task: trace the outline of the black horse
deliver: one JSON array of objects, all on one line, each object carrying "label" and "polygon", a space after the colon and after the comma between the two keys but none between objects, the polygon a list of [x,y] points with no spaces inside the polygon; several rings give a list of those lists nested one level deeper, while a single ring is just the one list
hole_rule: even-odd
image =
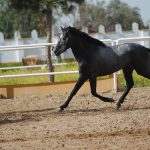
[{"label": "black horse", "polygon": [[77,92],[83,84],[85,81],[89,79],[90,83],[91,91],[92,95],[100,99],[105,102],[113,102],[115,101],[111,98],[104,97],[96,93],[96,77],[98,76],[102,76],[111,74],[119,70],[123,69],[124,76],[126,81],[126,88],[123,94],[117,103],[116,109],[119,109],[124,101],[125,98],[134,84],[133,78],[132,75],[134,69],[138,74],[150,79],[150,49],[147,48],[138,44],[133,43],[123,44],[111,47],[107,46],[102,42],[89,36],[88,34],[84,33],[73,27],[67,27],[65,28],[61,28],[63,33],[55,48],[54,52],[56,56],[58,56],[69,48],[71,48],[74,55],[78,63],[79,69],[79,78],[75,86],[67,100],[64,104],[60,106],[60,111],[62,111],[67,107],[70,102],[72,98]]}]

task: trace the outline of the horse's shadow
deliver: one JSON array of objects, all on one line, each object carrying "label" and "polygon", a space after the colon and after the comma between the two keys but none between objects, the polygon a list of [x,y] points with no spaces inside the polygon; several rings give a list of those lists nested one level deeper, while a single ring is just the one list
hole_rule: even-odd
[{"label": "horse's shadow", "polygon": [[83,116],[92,114],[93,115],[99,114],[101,113],[108,112],[112,111],[112,108],[109,107],[97,109],[82,109],[84,108],[73,109],[73,107],[69,107],[71,108],[69,109],[64,110],[66,111],[60,112],[58,108],[53,108],[41,109],[26,111],[17,111],[5,113],[0,113],[0,127],[1,125],[17,123],[28,121],[31,122],[35,121],[39,121],[47,117],[60,117],[67,116],[78,115]]},{"label": "horse's shadow", "polygon": [[[133,108],[135,107],[129,108],[131,107],[125,107],[119,110],[122,112],[130,111],[131,113],[131,111],[142,110],[146,110],[150,109],[150,106],[146,106],[148,107],[143,107],[137,108],[139,107]],[[118,110],[118,112],[119,112],[119,111]]]},{"label": "horse's shadow", "polygon": [[[28,121],[27,122],[39,121],[43,119],[43,118],[50,117],[55,117],[66,116],[77,115],[84,116],[91,115],[93,116],[101,113],[105,113],[105,114],[118,112],[123,113],[129,111],[145,110],[150,109],[150,107],[136,108],[123,108],[118,111],[117,111],[111,107],[104,107],[104,108],[97,109],[99,108],[93,109],[70,109],[72,108],[64,110],[66,111],[61,112],[56,108],[52,108],[42,109],[26,111],[20,111],[4,113],[0,113],[0,127],[1,125],[17,123]],[[18,118],[17,115],[22,116]],[[11,119],[12,116],[15,119]]]},{"label": "horse's shadow", "polygon": [[0,126],[6,124],[18,123],[29,119],[22,118],[22,119],[11,120],[9,119],[0,120]]},{"label": "horse's shadow", "polygon": [[[37,117],[42,115],[43,113],[43,116],[47,113],[45,112],[49,113],[54,110],[56,109],[54,108],[49,108],[45,109],[39,109],[27,111],[17,111],[5,113],[0,113],[0,126],[5,124],[20,123],[18,122],[29,121],[34,121],[39,119]],[[17,117],[18,115],[19,117],[19,118]],[[14,119],[11,119],[12,118]]]}]

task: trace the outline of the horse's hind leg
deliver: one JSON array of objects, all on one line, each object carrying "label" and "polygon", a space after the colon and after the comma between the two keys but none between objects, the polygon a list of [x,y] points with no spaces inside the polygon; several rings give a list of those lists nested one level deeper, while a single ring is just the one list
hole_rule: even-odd
[{"label": "horse's hind leg", "polygon": [[126,81],[126,89],[123,94],[120,98],[118,102],[117,103],[116,109],[118,110],[121,106],[121,105],[124,101],[125,98],[131,89],[133,87],[134,83],[132,75],[133,69],[129,68],[124,68],[126,69],[123,69],[124,76]]},{"label": "horse's hind leg", "polygon": [[96,88],[96,77],[91,78],[89,79],[90,83],[91,91],[92,95],[100,99],[105,102],[113,102],[115,101],[111,98],[104,97],[98,94],[97,95]]}]

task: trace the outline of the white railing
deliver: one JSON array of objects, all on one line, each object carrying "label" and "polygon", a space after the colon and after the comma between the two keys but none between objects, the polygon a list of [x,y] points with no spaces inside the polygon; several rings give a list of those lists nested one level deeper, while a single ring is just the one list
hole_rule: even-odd
[{"label": "white railing", "polygon": [[128,42],[133,42],[142,41],[146,41],[150,40],[150,36],[145,36],[147,37],[141,37],[127,38],[121,38],[117,40],[113,41],[117,44],[116,45],[122,44]]},{"label": "white railing", "polygon": [[[57,44],[55,43],[45,43],[41,44],[33,44],[23,45],[7,46],[0,46],[0,51],[6,51],[23,50],[34,49],[47,47],[48,46],[54,46]],[[26,74],[10,75],[4,75],[0,76],[0,79],[5,78],[14,78],[23,77],[40,76],[54,75],[71,74],[75,74],[79,72],[77,71],[64,71],[62,72],[56,72],[40,73]],[[150,36],[146,37],[142,37],[128,38],[123,38],[116,40],[114,40],[114,41],[110,39],[103,40],[101,41],[107,44],[111,44],[112,46],[120,44],[127,42],[132,42],[141,41],[150,40]],[[16,69],[25,68],[37,67],[41,67],[43,65],[36,65],[34,66],[27,66],[15,67],[11,67],[1,68],[0,70]],[[114,90],[116,93],[117,89],[117,77],[115,72],[114,74]]]},{"label": "white railing", "polygon": [[34,44],[20,45],[5,46],[0,46],[0,51],[5,51],[3,52],[7,51],[22,50],[35,49],[40,48],[44,48],[50,46],[54,46],[57,44],[55,43],[43,43],[41,44]]},{"label": "white railing", "polygon": [[2,79],[6,78],[4,79],[9,78],[16,78],[20,77],[18,78],[23,77],[27,77],[40,76],[54,75],[70,74],[76,74],[79,72],[77,71],[65,71],[61,72],[54,72],[40,73],[24,74],[10,75],[4,75],[0,76],[0,78],[4,78]]},{"label": "white railing", "polygon": [[[44,68],[44,70],[47,66],[47,64],[42,64],[44,65],[36,65],[26,66],[22,66],[10,67],[6,67],[0,68],[0,70],[10,70],[19,69],[23,69],[36,68],[42,68],[40,69]],[[53,64],[53,66],[63,66],[69,64],[67,63],[55,63],[57,64]]]}]

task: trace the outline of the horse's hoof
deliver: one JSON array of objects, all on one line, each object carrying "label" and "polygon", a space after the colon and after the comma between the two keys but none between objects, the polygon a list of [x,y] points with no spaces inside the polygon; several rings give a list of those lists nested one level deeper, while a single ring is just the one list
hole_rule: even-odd
[{"label": "horse's hoof", "polygon": [[115,100],[111,98],[108,98],[108,100],[107,98],[105,102],[115,103]]},{"label": "horse's hoof", "polygon": [[118,111],[120,109],[121,105],[119,102],[117,105],[116,103],[116,110]]},{"label": "horse's hoof", "polygon": [[115,103],[115,100],[111,98],[109,99],[111,103]]},{"label": "horse's hoof", "polygon": [[63,112],[64,110],[64,108],[60,107],[59,110],[59,112]]},{"label": "horse's hoof", "polygon": [[60,106],[60,108],[59,112],[65,111],[64,110],[67,106],[63,104],[63,105]]}]

